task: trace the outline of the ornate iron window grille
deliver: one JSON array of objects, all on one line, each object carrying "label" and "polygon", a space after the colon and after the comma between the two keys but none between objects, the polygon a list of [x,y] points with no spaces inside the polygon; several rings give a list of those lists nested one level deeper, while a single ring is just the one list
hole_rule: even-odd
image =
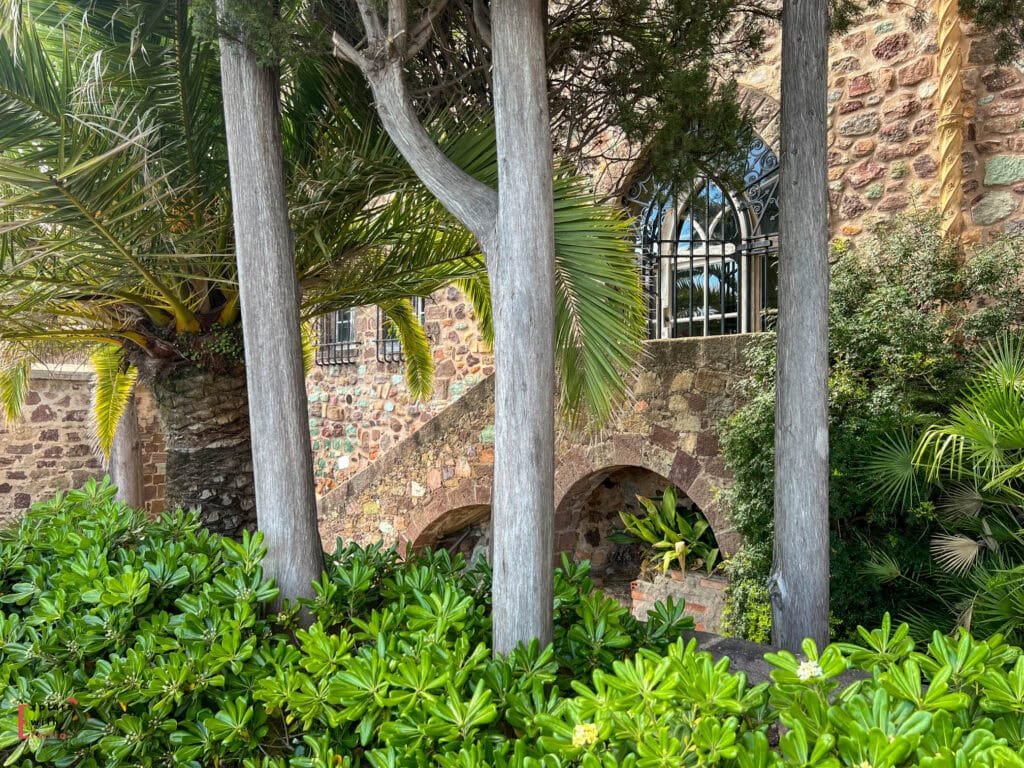
[{"label": "ornate iron window grille", "polygon": [[401,363],[405,361],[400,341],[394,328],[387,320],[383,312],[378,307],[377,312],[377,332],[375,342],[377,360],[382,363]]},{"label": "ornate iron window grille", "polygon": [[[405,360],[401,345],[393,326],[388,322],[383,312],[378,307],[377,312],[377,337],[375,341],[378,361],[384,363],[401,363]],[[423,297],[410,297],[415,317],[424,328],[426,327],[426,309],[427,299]]]},{"label": "ornate iron window grille", "polygon": [[635,235],[636,250],[648,306],[648,336],[655,339],[695,336],[709,336],[765,330],[773,326],[777,301],[778,225],[778,160],[767,144],[758,138],[748,149],[743,189],[737,193],[728,189],[709,174],[700,175],[681,191],[658,183],[656,174],[650,171],[631,187],[626,203],[638,214]]},{"label": "ornate iron window grille", "polygon": [[356,340],[355,312],[352,308],[329,313],[320,317],[315,320],[314,327],[317,342],[314,355],[315,363],[320,366],[347,365],[357,364],[360,356],[360,345]]}]

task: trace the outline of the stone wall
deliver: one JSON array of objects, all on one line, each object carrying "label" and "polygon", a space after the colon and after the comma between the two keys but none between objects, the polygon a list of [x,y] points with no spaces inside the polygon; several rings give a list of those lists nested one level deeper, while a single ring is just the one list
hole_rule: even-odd
[{"label": "stone wall", "polygon": [[425,306],[426,330],[433,352],[435,371],[434,394],[428,401],[418,402],[411,399],[404,381],[404,364],[379,361],[376,341],[378,334],[377,309],[364,306],[356,310],[358,352],[352,364],[325,367],[317,366],[307,378],[315,475],[318,495],[328,493],[391,449],[493,372],[493,359],[480,340],[472,307],[454,287],[435,292]]},{"label": "stone wall", "polygon": [[[105,470],[102,454],[95,446],[89,423],[92,397],[92,377],[87,369],[68,365],[32,369],[30,389],[21,420],[11,423],[0,419],[0,524],[11,522],[26,511],[34,503],[47,500],[56,493],[80,486],[89,479],[104,476]],[[143,448],[143,487],[147,510],[156,513],[162,509],[164,474],[161,433],[153,402],[147,391],[139,389],[137,397]]]},{"label": "stone wall", "polygon": [[671,598],[676,602],[685,601],[685,613],[693,618],[697,631],[719,634],[721,630],[721,618],[725,603],[725,595],[728,583],[724,577],[716,575],[709,576],[703,572],[670,570],[667,575],[657,574],[649,579],[638,579],[632,582],[631,596],[632,600],[631,612],[637,619],[646,620],[649,611],[657,604]]},{"label": "stone wall", "polygon": [[[674,485],[706,514],[723,551],[732,552],[739,540],[722,513],[715,494],[729,479],[718,449],[716,424],[736,407],[735,382],[744,374],[742,351],[749,336],[730,336],[649,342],[644,367],[633,389],[635,400],[602,434],[586,438],[561,430],[556,447],[556,548],[573,552],[580,547],[581,517],[594,490],[615,471],[629,466],[647,471]],[[365,542],[379,540],[426,546],[480,518],[482,509],[489,508],[493,462],[494,410],[492,379],[488,379],[372,465],[320,500],[321,532],[329,549],[337,537]]]},{"label": "stone wall", "polygon": [[102,474],[101,460],[92,444],[88,423],[91,395],[89,374],[73,370],[59,371],[33,370],[30,380],[30,389],[21,421],[10,423],[0,419],[0,522],[7,523],[24,513],[33,503],[45,500],[58,490],[63,491],[80,485],[88,479]]},{"label": "stone wall", "polygon": [[[938,200],[938,98],[936,17],[931,4],[900,3],[884,3],[866,12],[845,34],[834,37],[829,51],[829,180],[833,236],[857,237],[880,220],[898,213],[935,207]],[[1024,102],[1024,76],[1017,63],[999,67],[994,63],[995,42],[965,24],[964,80],[965,132],[963,167],[967,237],[973,240],[994,232],[1024,232],[1024,123],[1021,113]],[[780,34],[774,30],[762,61],[738,80],[743,90],[762,93],[777,102],[779,94]],[[777,147],[777,138],[768,134],[765,139]],[[759,115],[756,122],[760,128],[768,119]]]}]

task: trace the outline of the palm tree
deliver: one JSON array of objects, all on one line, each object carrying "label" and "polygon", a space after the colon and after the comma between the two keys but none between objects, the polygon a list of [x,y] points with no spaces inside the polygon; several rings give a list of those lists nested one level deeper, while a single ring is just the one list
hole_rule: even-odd
[{"label": "palm tree", "polygon": [[[111,0],[55,5],[10,0],[3,10],[7,23],[0,45],[0,223],[0,341],[3,345],[0,397],[8,417],[14,417],[26,392],[29,363],[56,350],[89,352],[100,374],[95,423],[100,445],[108,449],[136,377],[152,389],[167,439],[167,504],[201,507],[208,526],[233,534],[254,521],[247,408],[216,45],[195,37],[188,3],[132,4]],[[282,106],[286,163],[304,320],[351,306],[377,304],[392,323],[404,349],[408,384],[414,397],[430,393],[432,366],[429,345],[408,300],[457,283],[475,305],[486,337],[489,333],[489,299],[482,257],[473,238],[428,195],[380,128],[361,80],[334,58],[308,52],[283,68]],[[642,299],[622,219],[581,192],[581,182],[564,175],[557,183],[558,317],[562,401],[567,413],[604,420],[621,397],[644,332]],[[493,134],[488,124],[455,133],[438,120],[433,124],[446,152],[469,172],[487,181],[497,173]]]},{"label": "palm tree", "polygon": [[[1024,341],[1007,335],[979,349],[971,382],[944,419],[928,427],[917,440],[899,435],[878,448],[871,466],[877,474],[876,486],[894,502],[909,505],[923,499],[935,499],[941,528],[932,537],[931,546],[936,594],[946,615],[921,612],[911,618],[923,629],[950,629],[954,622],[980,633],[1002,633],[1018,643],[1024,636]],[[906,573],[892,557],[879,556],[869,570],[890,579],[918,579],[914,574]]]}]

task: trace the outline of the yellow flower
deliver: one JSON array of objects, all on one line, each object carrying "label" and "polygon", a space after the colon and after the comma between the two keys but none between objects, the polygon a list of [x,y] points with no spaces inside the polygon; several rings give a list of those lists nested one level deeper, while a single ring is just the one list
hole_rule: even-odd
[{"label": "yellow flower", "polygon": [[573,734],[572,743],[574,747],[586,747],[595,743],[598,739],[598,729],[596,724],[590,723],[585,724],[578,724],[574,727]]},{"label": "yellow flower", "polygon": [[872,766],[867,760],[863,760],[858,764],[856,768],[872,768]]}]

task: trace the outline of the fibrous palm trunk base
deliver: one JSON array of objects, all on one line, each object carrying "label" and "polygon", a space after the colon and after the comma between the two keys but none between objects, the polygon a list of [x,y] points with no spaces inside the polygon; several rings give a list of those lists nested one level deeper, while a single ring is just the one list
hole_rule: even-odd
[{"label": "fibrous palm trunk base", "polygon": [[247,392],[244,371],[226,373],[206,371],[190,366],[180,366],[165,374],[156,376],[151,385],[158,406],[166,443],[166,509],[199,509],[202,521],[212,532],[238,537],[244,529],[256,529],[256,516]]}]

